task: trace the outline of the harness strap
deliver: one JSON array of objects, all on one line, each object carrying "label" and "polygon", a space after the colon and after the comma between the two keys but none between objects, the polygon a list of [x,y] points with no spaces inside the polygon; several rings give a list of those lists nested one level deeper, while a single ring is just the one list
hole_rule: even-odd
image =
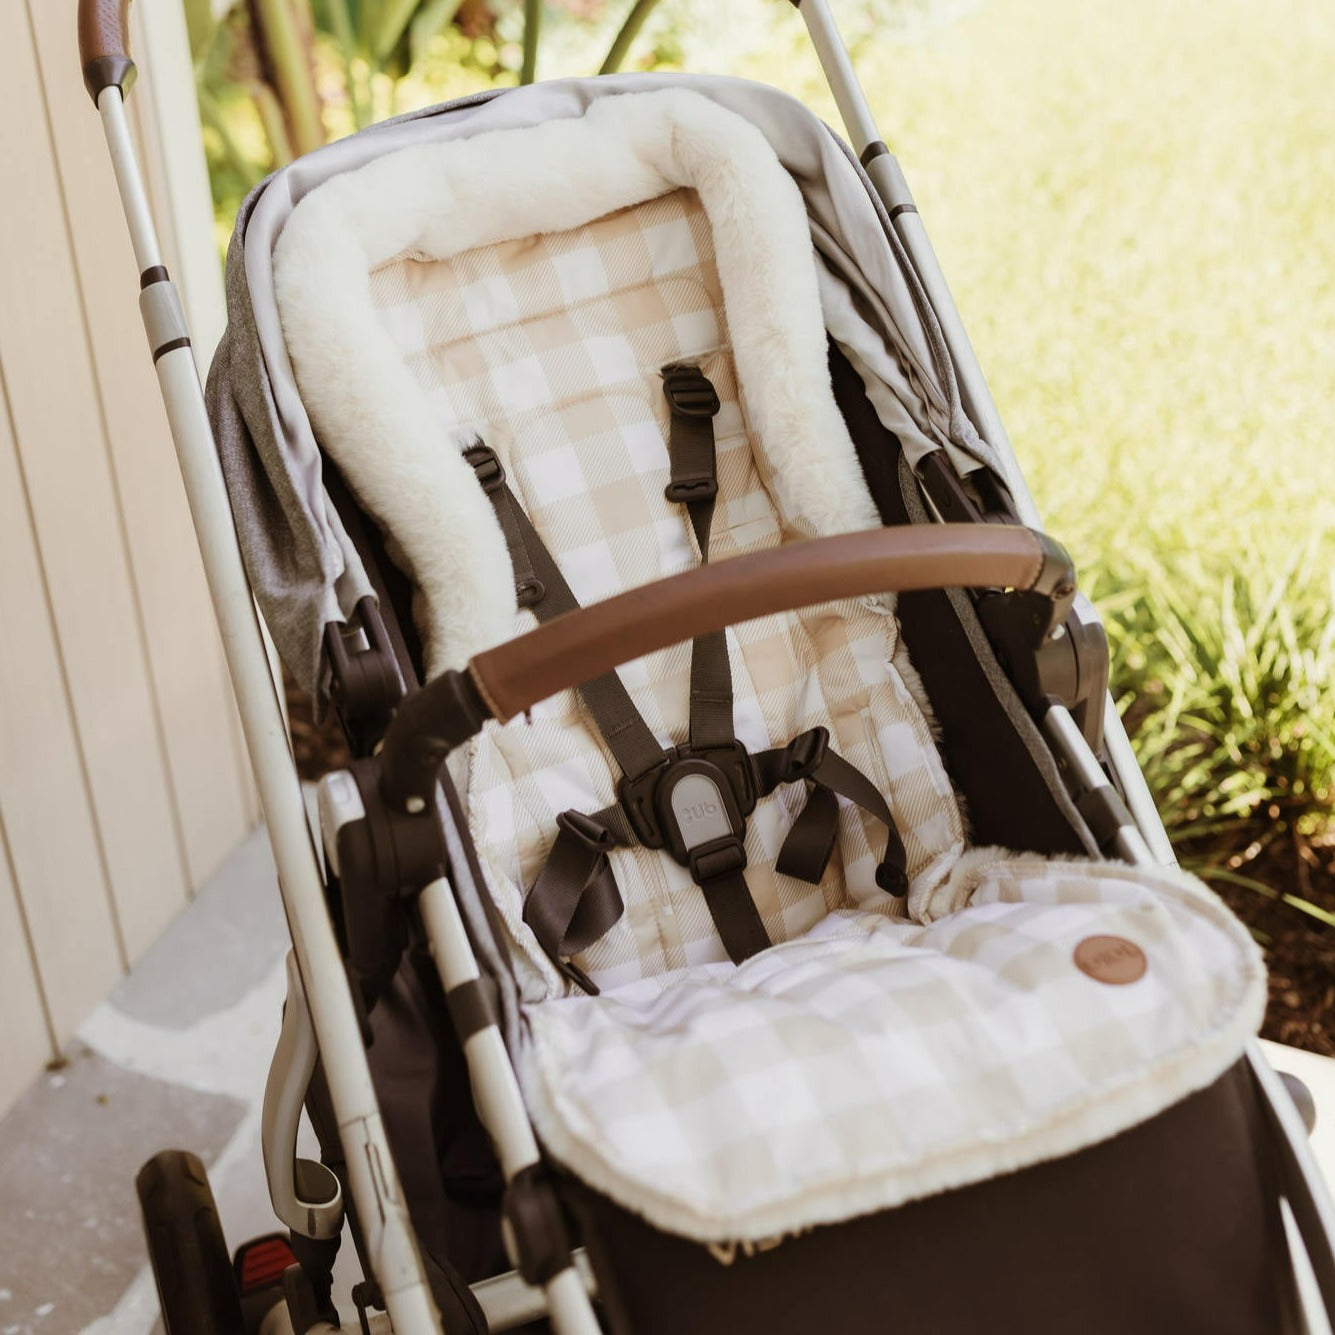
[{"label": "harness strap", "polygon": [[546,955],[565,975],[592,996],[600,990],[570,959],[603,937],[619,921],[625,909],[607,854],[612,847],[631,845],[634,837],[618,805],[590,815],[568,810],[557,816],[558,832],[546,864],[526,896],[522,915]]},{"label": "harness strap", "polygon": [[743,874],[744,862],[740,867],[710,875],[693,872],[693,876],[702,891],[708,908],[731,961],[736,965],[768,949],[772,943]]},{"label": "harness strap", "polygon": [[[591,995],[599,988],[569,959],[605,936],[625,911],[608,855],[611,849],[644,841],[622,805],[635,784],[648,779],[650,801],[656,777],[682,753],[732,754],[749,775],[728,780],[728,788],[745,781],[749,795],[740,816],[781,783],[808,781],[807,801],[784,842],[775,869],[815,884],[823,875],[837,835],[838,793],[885,822],[890,836],[886,855],[877,872],[877,883],[898,894],[906,884],[904,851],[885,800],[859,771],[828,750],[828,732],[820,727],[748,760],[733,734],[733,692],[724,631],[696,638],[692,650],[689,748],[663,750],[614,671],[581,686],[579,693],[623,773],[622,802],[590,815],[570,810],[557,816],[557,834],[544,867],[526,896],[523,917],[546,955],[566,977]],[[685,505],[705,563],[718,488],[712,418],[720,409],[716,390],[697,366],[664,367],[664,387],[671,411],[669,500]],[[517,602],[544,622],[580,606],[560,570],[510,488],[496,453],[480,441],[465,452],[495,510],[514,569]],[[738,964],[772,944],[745,880],[746,857],[739,818],[732,834],[677,853],[699,886],[729,958]]]},{"label": "harness strap", "polygon": [[[466,460],[473,466],[494,507],[506,539],[515,573],[517,598],[526,580],[539,591],[528,605],[541,623],[580,607],[567,582],[508,485],[503,468],[493,450],[479,442],[463,453]],[[666,754],[636,708],[615,670],[577,688],[624,775],[636,779],[663,763]]]},{"label": "harness strap", "polygon": [[[708,563],[711,528],[718,490],[715,434],[712,420],[722,407],[715,388],[698,366],[672,363],[662,369],[665,396],[671,412],[669,440],[670,481],[665,490],[666,500],[685,505],[697,540],[703,566]],[[700,750],[728,746],[734,741],[733,694],[725,631],[721,630],[697,637],[692,645],[689,736],[691,748]]]},{"label": "harness strap", "polygon": [[819,726],[794,738],[786,747],[772,749],[753,756],[759,797],[770,794],[781,784],[802,781],[810,784],[806,805],[790,829],[776,862],[776,870],[814,884],[820,881],[831,854],[837,832],[838,795],[850,800],[881,822],[887,829],[887,848],[874,876],[879,887],[889,893],[901,897],[908,888],[906,849],[884,796],[862,772],[830,749],[828,730]]},{"label": "harness strap", "polygon": [[517,603],[520,608],[532,608],[542,601],[546,592],[545,586],[534,574],[527,544],[523,540],[520,522],[523,512],[507,483],[504,468],[495,452],[479,441],[463,453],[466,461],[473,466],[478,481],[491,501],[506,542],[514,574]]}]

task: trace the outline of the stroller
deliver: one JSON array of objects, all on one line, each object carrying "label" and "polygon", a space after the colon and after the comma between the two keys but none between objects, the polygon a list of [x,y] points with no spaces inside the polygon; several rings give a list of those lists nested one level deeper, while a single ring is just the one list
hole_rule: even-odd
[{"label": "stroller", "polygon": [[[352,1295],[362,1329],[456,1334],[546,1324],[561,1334],[768,1331],[1280,1332],[1325,1330],[1335,1306],[1335,1213],[1311,1157],[1298,1104],[1255,1046],[1266,990],[1255,944],[1210,892],[1177,869],[1107,694],[1107,643],[1062,548],[1039,532],[1037,516],[895,159],[877,134],[824,0],[800,3],[856,151],[785,94],[737,79],[647,75],[564,81],[475,96],[373,128],[306,157],[267,180],[244,204],[227,260],[229,326],[203,395],[177,297],[159,254],[125,121],[127,0],[80,0],[83,72],[105,125],[142,273],[141,304],[210,578],[291,925],[288,1003],[264,1102],[263,1147],[278,1233],[228,1253],[200,1162],[165,1150],[137,1180],[167,1330],[306,1334],[338,1328],[332,1273],[345,1221],[363,1269]],[[340,716],[355,760],[318,785],[319,839],[312,839],[253,602],[295,678]],[[303,1107],[320,1138],[321,1162],[295,1156]]]}]

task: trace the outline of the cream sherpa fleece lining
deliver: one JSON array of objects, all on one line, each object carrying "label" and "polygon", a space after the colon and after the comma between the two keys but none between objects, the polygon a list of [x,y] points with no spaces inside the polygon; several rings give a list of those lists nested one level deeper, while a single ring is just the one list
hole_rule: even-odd
[{"label": "cream sherpa fleece lining", "polygon": [[400,151],[322,185],[296,206],[274,251],[275,290],[294,369],[315,430],[365,506],[395,536],[426,603],[423,630],[430,674],[455,666],[514,633],[515,600],[508,552],[488,501],[458,451],[470,441],[450,442],[373,308],[368,274],[405,253],[438,260],[489,243],[566,230],[684,186],[697,191],[711,227],[746,418],[771,469],[783,518],[819,536],[874,527],[879,523],[828,380],[825,334],[813,252],[802,197],[761,133],[742,118],[687,90],[669,90],[602,99],[580,118]]}]

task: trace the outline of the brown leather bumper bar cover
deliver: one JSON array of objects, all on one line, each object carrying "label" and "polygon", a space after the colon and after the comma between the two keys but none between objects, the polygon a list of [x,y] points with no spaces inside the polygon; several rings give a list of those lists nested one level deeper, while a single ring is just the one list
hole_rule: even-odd
[{"label": "brown leather bumper bar cover", "polygon": [[555,619],[522,636],[474,657],[468,670],[483,701],[497,719],[504,722],[542,700],[653,651],[753,618],[848,597],[946,587],[1032,589],[1043,573],[1049,554],[1048,540],[1024,528],[1006,525],[947,524],[904,528],[885,528],[798,543],[709,565],[641,587]]},{"label": "brown leather bumper bar cover", "polygon": [[79,0],[78,17],[78,35],[81,65],[86,86],[95,103],[103,88],[115,85],[126,91],[133,78],[134,66],[131,60],[128,17],[131,0]]}]

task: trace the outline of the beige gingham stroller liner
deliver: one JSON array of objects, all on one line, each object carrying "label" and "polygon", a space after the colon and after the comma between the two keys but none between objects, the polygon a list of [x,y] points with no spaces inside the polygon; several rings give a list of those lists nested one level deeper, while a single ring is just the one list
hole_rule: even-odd
[{"label": "beige gingham stroller liner", "polygon": [[[701,366],[723,400],[715,425],[720,501],[712,530],[711,559],[719,560],[809,536],[812,526],[777,510],[740,401],[708,221],[695,192],[680,190],[563,233],[486,247],[434,263],[402,258],[374,272],[371,288],[377,311],[449,431],[480,437],[499,454],[516,495],[583,604],[699,564],[700,554],[685,509],[666,500],[668,409],[654,368],[685,359]],[[830,727],[833,747],[892,795],[913,877],[932,882],[963,848],[963,827],[921,711],[893,664],[899,637],[889,605],[868,603],[816,608],[747,623],[730,636],[737,734],[754,754],[821,723]],[[521,725],[489,730],[471,753],[465,784],[472,835],[517,941],[530,942],[519,921],[524,892],[545,864],[560,811],[596,811],[615,800],[616,762],[574,692],[537,707]],[[726,956],[702,898],[685,867],[636,846],[612,852],[618,882],[637,887],[622,921],[577,960],[604,988]],[[885,835],[852,806],[844,808],[837,851],[818,887],[778,873],[773,866],[802,794],[783,787],[762,803],[748,824],[748,885],[774,942],[800,936],[835,908],[855,906],[880,913],[903,911],[873,880]],[[662,743],[678,740],[688,711],[690,646],[683,644],[630,665],[621,673],[640,711]],[[536,623],[526,611],[516,616],[516,634]]]},{"label": "beige gingham stroller liner", "polygon": [[[797,794],[764,798],[747,825],[748,882],[775,947],[735,969],[687,872],[661,854],[634,847],[612,855],[627,912],[579,961],[605,994],[573,997],[520,920],[524,892],[544,862],[561,810],[595,811],[615,799],[615,766],[572,692],[481,736],[456,770],[483,869],[510,933],[526,997],[529,1039],[516,1054],[531,1113],[551,1153],[591,1183],[663,1227],[705,1239],[757,1238],[877,1208],[1079,1148],[1160,1110],[1224,1070],[1258,1022],[1263,990],[1257,953],[1243,931],[1188,878],[966,850],[964,822],[941,763],[888,600],[861,600],[761,620],[729,632],[737,736],[755,753],[823,724],[837,750],[885,792],[907,849],[911,888],[906,904],[879,891],[871,877],[884,835],[853,806],[842,806],[836,851],[818,887],[773,870]],[[611,98],[575,121],[387,156],[314,192],[294,211],[275,257],[276,286],[295,372],[316,430],[415,578],[430,666],[436,671],[533,624],[516,608],[508,556],[488,503],[458,452],[479,436],[499,454],[522,504],[582,603],[691,567],[700,559],[684,509],[665,500],[667,415],[658,371],[682,359],[701,365],[724,401],[716,426],[720,496],[710,560],[876,522],[824,366],[825,330],[836,303],[815,263],[800,197],[761,137],[738,118],[685,91]],[[621,676],[660,742],[679,742],[688,710],[688,645],[633,663]],[[1075,967],[1076,946],[1104,934],[1130,941],[1147,962],[1143,978],[1111,987]],[[429,223],[404,205],[425,181],[450,183]],[[539,172],[559,198],[537,212],[515,190],[544,199]]]}]

